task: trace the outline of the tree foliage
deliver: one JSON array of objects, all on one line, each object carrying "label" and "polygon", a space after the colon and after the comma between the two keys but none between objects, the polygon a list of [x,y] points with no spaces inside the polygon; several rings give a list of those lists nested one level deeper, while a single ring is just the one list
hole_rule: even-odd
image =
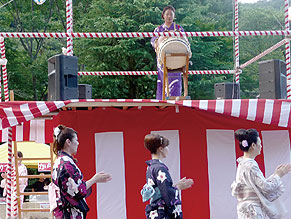
[{"label": "tree foliage", "polygon": [[[284,1],[275,0],[271,1],[260,1],[256,4],[256,8],[251,4],[242,5],[240,12],[240,30],[279,30],[284,29]],[[243,73],[240,78],[241,82],[242,96],[244,98],[256,98],[259,94],[259,87],[258,72],[259,62],[262,61],[272,59],[278,59],[285,60],[284,54],[285,52],[285,48],[283,45],[282,47],[272,52],[256,62],[243,69]],[[240,37],[240,61],[242,64],[264,51],[283,39],[285,38],[281,36],[271,36],[257,37]]]}]

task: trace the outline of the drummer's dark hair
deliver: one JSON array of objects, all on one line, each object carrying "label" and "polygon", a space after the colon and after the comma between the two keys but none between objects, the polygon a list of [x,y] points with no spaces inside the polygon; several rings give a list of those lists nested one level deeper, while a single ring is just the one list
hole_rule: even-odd
[{"label": "drummer's dark hair", "polygon": [[165,9],[163,9],[161,17],[164,19],[164,13],[167,12],[165,11],[169,9],[172,10],[175,14],[175,8],[173,6],[169,5],[165,7],[163,8]]}]

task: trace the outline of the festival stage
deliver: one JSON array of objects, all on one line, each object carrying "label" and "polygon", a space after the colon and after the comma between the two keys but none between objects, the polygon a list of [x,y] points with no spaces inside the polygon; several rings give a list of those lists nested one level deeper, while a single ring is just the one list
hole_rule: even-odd
[{"label": "festival stage", "polygon": [[[236,218],[236,199],[230,194],[230,185],[235,178],[236,168],[236,159],[242,155],[237,145],[235,147],[234,130],[241,128],[255,128],[259,131],[263,144],[262,154],[256,159],[266,176],[270,175],[278,164],[290,161],[290,112],[291,100],[265,100],[261,99],[249,100],[188,100],[180,101],[134,100],[121,99],[115,100],[103,100],[75,100],[48,102],[12,102],[0,103],[0,114],[4,130],[1,135],[2,141],[7,137],[7,127],[13,126],[13,139],[20,141],[34,140],[44,143],[52,142],[53,127],[61,123],[77,130],[80,144],[78,150],[77,158],[85,179],[89,179],[95,172],[103,170],[112,174],[113,180],[106,184],[100,184],[94,187],[93,192],[87,200],[90,207],[88,218],[97,218],[106,219],[110,218],[129,219],[144,218],[144,211],[145,205],[141,199],[140,191],[145,182],[146,160],[150,159],[150,155],[143,145],[143,140],[145,135],[152,132],[161,134],[170,140],[169,155],[165,161],[169,168],[174,182],[185,176],[193,178],[195,183],[191,189],[182,192],[183,213],[185,218],[213,219],[218,218]],[[290,206],[291,202],[290,194],[291,190],[290,180],[291,176],[286,176],[283,180],[286,186],[286,192],[281,198],[286,206]],[[289,212],[287,218],[291,217],[291,212]]]}]

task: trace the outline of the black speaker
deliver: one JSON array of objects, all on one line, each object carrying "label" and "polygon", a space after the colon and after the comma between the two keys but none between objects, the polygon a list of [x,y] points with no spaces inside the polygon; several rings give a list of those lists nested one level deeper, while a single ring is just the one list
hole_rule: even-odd
[{"label": "black speaker", "polygon": [[82,99],[91,99],[92,97],[92,86],[88,84],[80,84],[78,85],[79,97],[77,98]]},{"label": "black speaker", "polygon": [[237,83],[227,82],[225,83],[217,83],[214,85],[215,95],[216,99],[239,99],[240,97],[240,85]]},{"label": "black speaker", "polygon": [[78,58],[74,56],[57,55],[48,59],[48,100],[51,101],[59,100],[78,99]]},{"label": "black speaker", "polygon": [[259,91],[260,95],[259,98],[262,99],[286,99],[287,97],[287,91],[286,70],[286,65],[284,61],[280,60],[269,60],[265,61],[259,62]]}]

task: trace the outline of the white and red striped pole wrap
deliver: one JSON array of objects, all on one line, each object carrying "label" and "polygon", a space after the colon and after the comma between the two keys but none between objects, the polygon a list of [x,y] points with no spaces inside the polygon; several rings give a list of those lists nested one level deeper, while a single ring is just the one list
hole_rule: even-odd
[{"label": "white and red striped pole wrap", "polygon": [[[5,101],[8,101],[9,99],[8,85],[7,72],[7,67],[6,65],[2,65],[2,71],[3,81],[4,89]],[[0,47],[1,55],[1,59],[6,59],[5,49],[4,38],[0,37]],[[2,99],[2,96],[0,92],[0,99]],[[1,83],[1,79],[0,81]],[[1,89],[1,85],[0,87]]]},{"label": "white and red striped pole wrap", "polygon": [[[234,42],[235,46],[235,69],[238,69],[239,67],[239,37],[237,36],[235,36],[235,44]],[[234,22],[235,26],[235,31],[238,31],[239,30],[239,26],[238,21],[239,21],[238,16],[238,0],[235,0],[235,19],[234,17],[235,23]],[[235,77],[236,84],[237,83],[239,83],[239,71],[237,71]]]},{"label": "white and red striped pole wrap", "polygon": [[51,32],[47,33],[27,32],[26,33],[22,32],[0,32],[0,37],[9,38],[65,38],[69,37],[78,38],[148,38],[161,36],[170,37],[180,36],[181,37],[223,37],[246,36],[286,36],[291,35],[291,31],[281,30],[269,30],[265,31],[223,31],[201,32],[112,32],[114,33],[106,32],[97,32],[83,33]]},{"label": "white and red striped pole wrap", "polygon": [[284,39],[282,40],[276,44],[269,48],[253,58],[241,65],[240,64],[240,69],[242,69],[253,63],[266,55],[280,47],[285,44],[287,40]]},{"label": "white and red striped pole wrap", "polygon": [[[11,181],[12,185],[11,196],[11,203],[12,211],[11,209],[13,217],[14,218],[18,218],[18,198],[20,197],[17,197],[16,179],[16,172],[15,167],[12,167],[11,172]],[[12,143],[11,144],[12,146]]]},{"label": "white and red striped pole wrap", "polygon": [[[73,33],[73,15],[72,4],[72,0],[66,0],[66,19],[67,33]],[[68,56],[72,56],[73,54],[73,38],[74,37],[71,36],[67,37],[67,54]]]},{"label": "white and red striped pole wrap", "polygon": [[[2,75],[1,71],[2,67],[0,67],[0,102],[2,102]],[[0,37],[0,47],[1,53],[2,55],[1,43],[3,42],[4,44],[4,38],[2,37]],[[4,56],[5,54],[5,46],[4,48]],[[1,57],[2,59],[2,56]],[[3,73],[3,70],[2,71]]]},{"label": "white and red striped pole wrap", "polygon": [[[290,40],[286,40],[285,47],[286,53],[285,51],[286,61],[286,67],[287,85],[287,99],[291,99],[291,83],[290,66]],[[290,30],[289,19],[289,0],[285,0],[285,30],[288,31]]]},{"label": "white and red striped pole wrap", "polygon": [[[159,73],[156,71],[92,71],[88,72],[78,72],[78,75],[81,76],[123,76],[132,76],[136,75],[137,76],[152,75],[156,75]],[[188,73],[191,75],[197,75],[204,74],[202,75],[211,74],[211,75],[218,74],[232,74],[236,73],[236,70],[197,70],[199,71],[190,70]]]},{"label": "white and red striped pole wrap", "polygon": [[12,182],[13,184],[12,177],[12,128],[9,128],[8,131],[8,160],[7,177],[7,189],[6,206],[6,218],[11,218],[14,214],[14,212],[12,212],[12,205],[11,207],[12,201],[12,191],[14,187],[13,188]]},{"label": "white and red striped pole wrap", "polygon": [[[12,128],[8,128],[8,161],[7,180],[7,192],[6,203],[7,201],[6,208],[6,218],[14,217],[16,212],[12,211],[12,210],[14,206],[12,206],[12,191],[14,187],[13,188],[12,171]],[[2,65],[3,82],[4,88],[5,102],[9,101],[8,83],[7,74],[7,67],[6,65]],[[0,38],[0,43],[1,59],[6,59],[5,49],[4,38]]]}]

